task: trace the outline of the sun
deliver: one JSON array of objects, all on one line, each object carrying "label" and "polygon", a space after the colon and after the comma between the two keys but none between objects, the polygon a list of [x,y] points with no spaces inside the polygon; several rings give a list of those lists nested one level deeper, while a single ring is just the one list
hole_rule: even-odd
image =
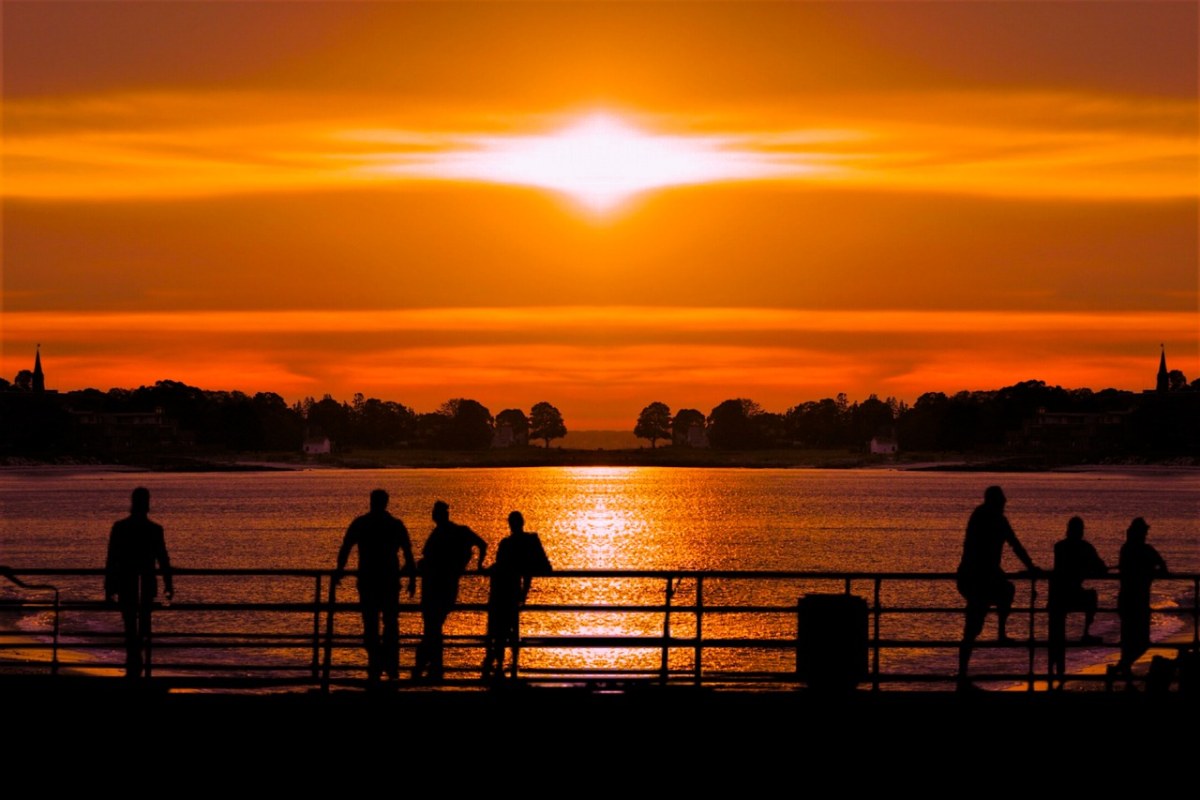
[{"label": "sun", "polygon": [[656,189],[693,184],[769,177],[779,170],[765,155],[737,146],[736,140],[729,136],[671,135],[644,131],[614,114],[596,111],[561,128],[537,135],[471,136],[462,147],[442,151],[425,164],[427,174],[445,179],[471,180],[543,188],[566,196],[593,212],[609,212],[623,205],[632,197]]}]

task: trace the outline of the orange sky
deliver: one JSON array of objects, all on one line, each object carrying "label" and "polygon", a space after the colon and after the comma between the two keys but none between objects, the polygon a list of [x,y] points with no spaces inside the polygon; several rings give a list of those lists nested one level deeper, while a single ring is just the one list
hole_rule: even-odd
[{"label": "orange sky", "polygon": [[[1141,389],[1152,385],[1160,341],[1173,367],[1200,378],[1197,218],[1199,176],[1196,3],[531,3],[3,3],[3,376],[28,367],[40,341],[50,388],[135,386],[168,377],[208,388],[347,398],[359,391],[430,411],[449,397],[475,397],[495,411],[551,400],[573,428],[629,428],[641,407],[654,400],[707,411],[726,397],[749,396],[771,411],[844,391],[852,398],[991,388],[1036,377],[1060,385]],[[538,182],[498,181],[479,160],[601,114],[683,152],[696,142],[705,177],[645,191],[601,214]],[[668,159],[650,156],[635,170],[642,179]]]}]

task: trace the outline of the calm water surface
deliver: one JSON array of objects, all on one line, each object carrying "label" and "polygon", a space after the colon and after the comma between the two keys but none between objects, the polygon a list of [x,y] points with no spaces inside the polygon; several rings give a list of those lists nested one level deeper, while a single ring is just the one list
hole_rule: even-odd
[{"label": "calm water surface", "polygon": [[[0,473],[0,563],[11,567],[102,567],[110,522],[126,514],[130,489],[145,484],[152,492],[152,517],[164,525],[174,565],[201,568],[331,568],[347,522],[366,510],[369,490],[382,486],[392,495],[391,511],[406,522],[418,552],[432,525],[429,514],[434,499],[447,500],[454,520],[470,526],[494,546],[506,534],[505,519],[513,508],[523,511],[529,529],[538,531],[557,569],[869,571],[951,572],[956,568],[966,519],[990,483],[1002,484],[1009,499],[1007,515],[1035,562],[1049,568],[1053,543],[1062,537],[1069,516],[1080,514],[1100,555],[1113,565],[1130,519],[1143,515],[1151,524],[1150,539],[1174,571],[1200,571],[1200,474],[1167,471],[1001,474],[861,470],[839,471],[636,468],[525,468],[178,474],[51,470]],[[661,602],[661,584],[617,587],[603,581],[567,583],[540,578],[530,602],[602,603],[644,594],[647,602]],[[642,619],[598,614],[526,620],[525,631],[582,633],[661,632],[661,615]],[[178,585],[179,596],[260,599],[266,590],[281,598],[311,596],[311,586],[201,585],[199,580]],[[787,602],[806,587],[714,584],[705,586],[705,603]],[[794,636],[794,622],[735,616],[706,623],[705,636],[755,634]],[[893,600],[959,603],[950,591],[915,589]],[[486,588],[479,579],[465,581],[463,601],[482,601]],[[87,580],[67,587],[81,598],[96,599],[101,589]],[[622,663],[635,656],[591,652],[585,657]],[[482,622],[461,613],[455,624],[466,632]],[[906,625],[942,625],[957,632],[960,619]],[[1181,602],[1165,593],[1159,604]],[[688,634],[686,619],[675,633]],[[554,653],[529,656],[554,660]]]}]

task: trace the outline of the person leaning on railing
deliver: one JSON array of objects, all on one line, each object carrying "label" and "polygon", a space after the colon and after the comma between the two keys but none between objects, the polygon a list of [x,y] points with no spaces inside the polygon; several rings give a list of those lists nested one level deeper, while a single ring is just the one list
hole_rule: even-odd
[{"label": "person leaning on railing", "polygon": [[1118,566],[1120,577],[1117,605],[1121,626],[1121,655],[1115,670],[1128,680],[1132,681],[1132,665],[1149,649],[1151,621],[1151,586],[1154,578],[1168,575],[1167,565],[1155,548],[1145,541],[1150,527],[1141,516],[1133,520],[1128,528],[1126,541],[1121,547]]},{"label": "person leaning on railing", "polygon": [[1098,610],[1098,596],[1095,589],[1085,589],[1082,584],[1086,579],[1106,575],[1107,566],[1090,543],[1084,539],[1084,520],[1075,515],[1069,520],[1065,537],[1054,545],[1054,563],[1049,584],[1048,616],[1049,626],[1049,644],[1048,661],[1051,674],[1057,673],[1061,682],[1066,666],[1066,617],[1070,611],[1084,611],[1085,617],[1081,642],[1085,644],[1100,644],[1103,640],[1091,634],[1090,629]]}]

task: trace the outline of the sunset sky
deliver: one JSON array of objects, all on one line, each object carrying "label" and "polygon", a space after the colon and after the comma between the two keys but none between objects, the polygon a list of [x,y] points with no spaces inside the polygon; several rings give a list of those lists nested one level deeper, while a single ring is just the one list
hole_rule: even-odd
[{"label": "sunset sky", "polygon": [[3,2],[3,378],[29,367],[40,341],[49,389],[132,387],[168,378],[207,388],[348,399],[357,391],[430,412],[450,397],[475,397],[495,412],[547,400],[561,408],[569,429],[628,428],[651,400],[708,411],[725,398],[750,397],[772,412],[845,391],[852,399],[993,388],[1032,378],[1069,387],[1151,388],[1162,342],[1171,367],[1200,378],[1198,12],[1197,2],[425,3],[7,2]]}]

